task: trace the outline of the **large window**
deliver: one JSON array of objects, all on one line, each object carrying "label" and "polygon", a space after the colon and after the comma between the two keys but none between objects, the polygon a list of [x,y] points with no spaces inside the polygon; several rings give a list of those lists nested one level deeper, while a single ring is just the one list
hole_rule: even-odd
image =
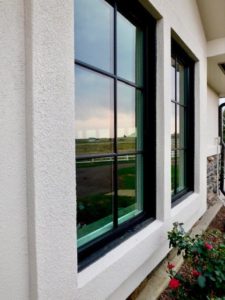
[{"label": "large window", "polygon": [[193,74],[194,76],[193,69],[194,65],[193,62],[183,50],[173,41],[172,46],[171,73],[171,109],[172,113],[171,120],[171,179],[172,201],[174,201],[193,189],[193,180],[194,174],[193,170],[194,162],[194,105],[193,81],[194,83]]},{"label": "large window", "polygon": [[103,248],[117,237],[125,235],[143,221],[155,215],[155,208],[155,99],[154,95],[155,77],[155,64],[154,21],[136,1],[75,0],[75,129],[77,189],[77,219],[78,255],[81,268],[90,260],[91,253]]}]

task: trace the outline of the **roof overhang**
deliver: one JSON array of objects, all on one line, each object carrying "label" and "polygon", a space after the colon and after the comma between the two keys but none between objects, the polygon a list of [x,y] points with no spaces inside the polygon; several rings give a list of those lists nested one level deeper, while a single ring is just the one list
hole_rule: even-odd
[{"label": "roof overhang", "polygon": [[221,63],[225,63],[225,0],[197,0],[197,2],[202,22],[204,29],[207,42],[207,73],[208,83],[211,88],[221,97],[225,97],[225,74],[218,65]]}]

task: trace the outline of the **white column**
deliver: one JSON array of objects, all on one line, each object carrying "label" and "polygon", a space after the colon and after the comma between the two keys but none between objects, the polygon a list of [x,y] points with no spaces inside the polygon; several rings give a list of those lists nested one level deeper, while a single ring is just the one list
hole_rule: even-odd
[{"label": "white column", "polygon": [[76,285],[76,229],[75,225],[76,215],[75,190],[75,157],[74,134],[74,83],[73,4],[73,0],[25,0],[26,16],[26,79],[27,123],[27,149],[28,197],[29,213],[28,217],[29,225],[29,254],[30,276],[30,299],[51,300],[61,300],[76,299],[75,289]]},{"label": "white column", "polygon": [[170,74],[171,58],[171,36],[170,27],[166,20],[167,19],[162,19],[157,22],[157,76],[156,80],[157,84],[156,93],[156,105],[157,114],[156,118],[157,126],[157,160],[156,162],[157,168],[156,189],[157,193],[156,197],[157,199],[157,219],[164,221],[168,220],[170,218],[171,208],[171,164],[170,160],[171,146],[170,132],[171,116],[171,101],[170,96],[171,94],[170,89],[171,83],[170,85],[171,78]]}]

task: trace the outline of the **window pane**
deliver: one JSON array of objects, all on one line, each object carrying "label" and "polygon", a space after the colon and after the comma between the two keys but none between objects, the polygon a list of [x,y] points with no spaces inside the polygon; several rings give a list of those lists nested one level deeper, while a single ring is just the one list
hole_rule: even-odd
[{"label": "window pane", "polygon": [[177,69],[177,102],[179,102],[179,103],[184,105],[185,104],[184,85],[184,79],[185,81],[184,72],[185,71],[184,66],[179,63]]},{"label": "window pane", "polygon": [[177,184],[177,193],[183,190],[186,186],[186,180],[185,176],[186,172],[185,153],[184,149],[179,151],[177,151],[177,166],[176,170]]},{"label": "window pane", "polygon": [[176,123],[175,117],[176,119],[175,112],[175,104],[173,103],[171,103],[171,149],[173,149],[176,147],[175,140],[176,138],[175,131],[176,133],[175,128]]},{"label": "window pane", "polygon": [[76,143],[76,154],[81,155],[107,153],[112,152],[113,146],[114,129],[113,122],[113,80],[97,73],[87,70],[76,65],[76,76],[75,99],[76,99],[75,106],[75,121]]},{"label": "window pane", "polygon": [[76,0],[75,3],[75,58],[84,62],[105,70],[113,72],[113,8],[107,2],[103,0]]},{"label": "window pane", "polygon": [[134,88],[125,84],[118,82],[117,95],[118,93],[117,106],[117,138],[118,152],[128,152],[133,151],[137,149],[142,151],[142,143],[143,139],[142,135],[143,131],[143,106],[142,93]]},{"label": "window pane", "polygon": [[171,100],[175,101],[175,61],[172,57],[171,62]]},{"label": "window pane", "polygon": [[182,107],[178,105],[177,106],[177,148],[184,148],[186,143],[185,142],[185,109]]},{"label": "window pane", "polygon": [[130,81],[135,82],[138,84],[142,84],[143,80],[143,32],[139,28],[134,25],[119,13],[117,15],[117,53],[118,59],[117,63],[118,71],[118,75]]},{"label": "window pane", "polygon": [[127,155],[129,156],[118,157],[118,210],[119,224],[131,218],[140,213],[143,209],[143,160],[142,155],[137,155],[136,157],[133,155]]},{"label": "window pane", "polygon": [[171,194],[174,195],[175,191],[175,182],[176,178],[175,177],[176,172],[175,159],[176,152],[177,151],[173,150],[171,152]]},{"label": "window pane", "polygon": [[84,161],[77,161],[76,165],[77,181],[77,225],[78,245],[80,246],[113,228],[112,218],[113,179],[113,161],[109,158],[102,158],[100,159],[92,159]]}]

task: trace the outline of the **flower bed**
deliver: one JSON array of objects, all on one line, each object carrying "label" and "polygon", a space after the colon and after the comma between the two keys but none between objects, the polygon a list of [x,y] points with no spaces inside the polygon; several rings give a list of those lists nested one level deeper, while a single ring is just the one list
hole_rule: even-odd
[{"label": "flower bed", "polygon": [[185,233],[181,224],[176,224],[171,232],[168,233],[171,246],[176,247],[179,255],[183,255],[185,262],[181,269],[177,274],[174,270],[174,265],[168,262],[167,272],[170,277],[169,285],[165,292],[160,296],[160,300],[178,299],[186,300],[199,299],[214,300],[225,299],[225,237],[224,233],[225,215],[225,208],[222,208],[204,235],[192,237]]}]

